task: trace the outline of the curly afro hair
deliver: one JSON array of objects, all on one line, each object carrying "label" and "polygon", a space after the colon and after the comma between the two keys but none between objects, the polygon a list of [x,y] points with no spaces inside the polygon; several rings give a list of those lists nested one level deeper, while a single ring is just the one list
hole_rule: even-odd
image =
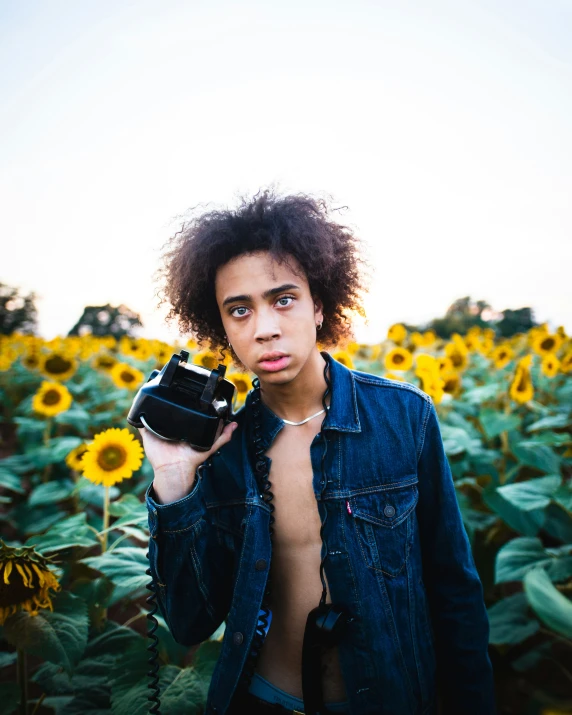
[{"label": "curly afro hair", "polygon": [[[331,219],[331,210],[324,199],[317,199],[305,194],[278,196],[273,189],[267,189],[248,200],[243,197],[237,210],[213,210],[194,217],[184,223],[181,228],[163,247],[162,266],[157,273],[163,283],[159,305],[168,302],[171,306],[166,318],[167,322],[177,319],[181,335],[190,332],[200,342],[223,354],[228,347],[215,293],[215,280],[217,269],[239,255],[267,250],[276,262],[285,262],[292,255],[304,270],[312,296],[322,301],[324,321],[318,340],[325,347],[345,342],[353,337],[351,322],[347,313],[353,311],[365,317],[362,301],[366,261],[363,256],[363,245],[348,227],[342,226]],[[233,360],[240,362],[231,348]]]}]

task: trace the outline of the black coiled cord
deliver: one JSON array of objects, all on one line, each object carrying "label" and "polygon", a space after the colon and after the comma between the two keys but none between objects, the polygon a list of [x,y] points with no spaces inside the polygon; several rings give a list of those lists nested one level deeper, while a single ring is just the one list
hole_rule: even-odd
[{"label": "black coiled cord", "polygon": [[[151,577],[150,582],[146,584],[146,589],[152,593],[145,600],[151,607],[146,616],[150,624],[148,631],[148,636],[152,641],[145,649],[152,654],[148,660],[151,667],[147,674],[151,681],[147,683],[152,692],[148,696],[148,702],[153,704],[149,711],[149,715],[160,715],[160,701],[159,697],[160,693],[158,672],[159,668],[158,659],[158,651],[157,646],[159,641],[158,636],[154,634],[159,625],[155,615],[158,609],[156,598],[156,585],[152,577],[150,567],[144,572]],[[149,561],[149,550],[145,556]]]},{"label": "black coiled cord", "polygon": [[[254,472],[258,487],[263,500],[269,507],[270,511],[269,524],[269,531],[271,546],[273,539],[275,518],[273,514],[275,508],[272,503],[273,497],[265,453],[262,443],[262,421],[260,401],[260,383],[259,378],[255,377],[252,382],[254,390],[251,405],[253,413],[254,437]],[[253,638],[250,651],[241,674],[237,690],[243,693],[248,691],[256,666],[257,661],[265,639],[270,617],[269,601],[271,593],[271,582],[269,573],[261,606],[261,610]],[[324,377],[327,387],[322,398],[322,405],[326,412],[321,428],[322,438],[324,446],[321,463],[322,477],[322,491],[325,487],[324,463],[327,451],[327,441],[324,434],[323,427],[328,415],[328,407],[326,403],[326,397],[331,393],[331,384],[328,372],[328,358],[324,368]],[[321,560],[320,569],[320,576],[323,590],[320,603],[324,603],[327,595],[327,587],[323,573],[325,559],[327,555],[326,549],[326,556]],[[320,536],[323,540],[324,520],[320,529]]]}]

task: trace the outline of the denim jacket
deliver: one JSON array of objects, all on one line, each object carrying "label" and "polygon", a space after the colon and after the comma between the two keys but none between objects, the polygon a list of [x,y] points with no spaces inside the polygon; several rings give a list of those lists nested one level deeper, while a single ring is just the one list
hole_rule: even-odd
[{"label": "denim jacket", "polygon": [[[495,715],[493,671],[488,653],[489,624],[482,589],[460,511],[432,399],[415,385],[349,369],[323,352],[329,363],[332,388],[330,409],[310,447],[314,493],[323,527],[322,552],[332,602],[344,605],[350,611],[350,622],[339,648],[340,662],[352,715],[436,715],[438,698],[444,715]],[[269,509],[259,493],[250,460],[253,432],[250,392],[243,408],[234,415],[238,425],[231,440],[197,469],[197,482],[188,496],[169,504],[158,504],[151,484],[145,493],[150,529],[149,556],[160,609],[176,641],[189,647],[206,639],[225,621],[226,626],[221,650],[210,685],[206,713],[224,714],[229,706],[252,643],[270,565]],[[262,403],[263,447],[268,448],[285,423]]]}]

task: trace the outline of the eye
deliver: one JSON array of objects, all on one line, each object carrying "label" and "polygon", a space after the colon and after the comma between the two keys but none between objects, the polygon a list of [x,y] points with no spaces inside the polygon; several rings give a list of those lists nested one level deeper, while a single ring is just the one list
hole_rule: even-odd
[{"label": "eye", "polygon": [[[295,299],[294,296],[281,296],[277,301],[277,303],[280,303],[280,301],[289,300],[293,300]],[[283,307],[287,307],[285,306],[290,304],[283,305],[285,304],[282,304],[282,306]]]},{"label": "eye", "polygon": [[235,311],[240,310],[245,310],[243,311],[249,310],[244,306],[236,306],[229,311],[230,315],[234,317],[241,317],[245,315],[245,313],[235,314]]}]

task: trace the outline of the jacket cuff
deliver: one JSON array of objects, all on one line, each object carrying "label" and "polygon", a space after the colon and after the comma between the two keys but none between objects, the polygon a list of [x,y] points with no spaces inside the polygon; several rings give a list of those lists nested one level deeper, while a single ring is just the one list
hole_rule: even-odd
[{"label": "jacket cuff", "polygon": [[145,492],[145,502],[147,507],[150,536],[154,539],[158,533],[185,531],[196,523],[203,514],[202,500],[199,491],[200,479],[197,474],[195,483],[190,493],[179,500],[166,504],[161,504],[156,501],[152,481]]}]

